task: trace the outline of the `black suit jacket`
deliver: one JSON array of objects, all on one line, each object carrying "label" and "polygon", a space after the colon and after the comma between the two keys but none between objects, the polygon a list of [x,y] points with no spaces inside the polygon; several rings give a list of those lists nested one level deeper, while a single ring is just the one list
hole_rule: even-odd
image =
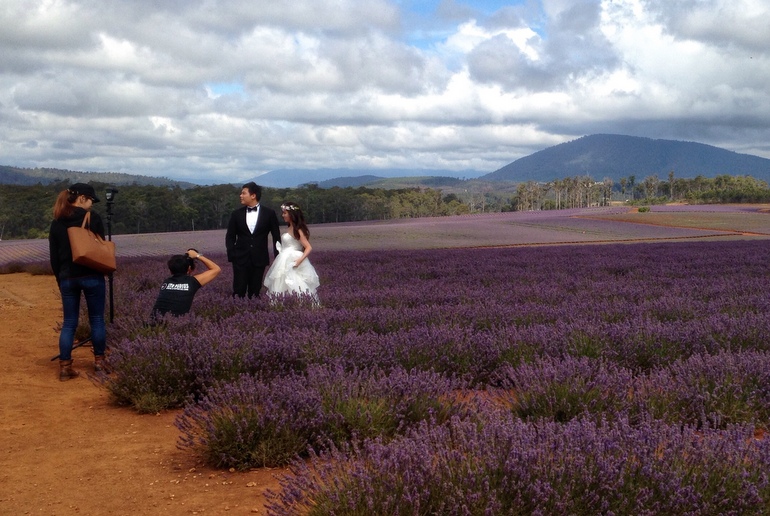
[{"label": "black suit jacket", "polygon": [[272,235],[274,256],[278,255],[277,244],[280,240],[280,233],[277,216],[274,210],[260,204],[257,222],[253,233],[250,232],[246,221],[246,206],[242,207],[233,211],[228,224],[225,241],[228,261],[241,266],[251,265],[256,266],[267,266],[270,262],[268,247],[268,235]]}]

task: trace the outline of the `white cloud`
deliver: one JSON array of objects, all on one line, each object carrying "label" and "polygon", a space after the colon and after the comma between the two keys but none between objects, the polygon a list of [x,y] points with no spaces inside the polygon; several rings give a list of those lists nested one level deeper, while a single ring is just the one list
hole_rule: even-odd
[{"label": "white cloud", "polygon": [[557,0],[474,3],[446,0],[418,13],[407,11],[408,1],[301,0],[287,4],[266,1],[222,0],[105,2],[94,0],[6,0],[0,13],[0,164],[119,171],[209,182],[241,180],[275,168],[397,167],[494,170],[526,154],[588,133],[608,132],[697,141],[770,157],[770,92],[770,33],[765,29],[770,7],[765,0],[580,0]]},{"label": "white cloud", "polygon": [[770,14],[770,5],[764,0],[688,0],[676,2],[667,2],[663,0],[650,0],[649,5],[650,11],[658,15],[667,32],[677,38],[703,41],[709,45],[724,46],[730,48],[740,48],[750,51],[766,52],[770,44],[770,33],[767,29],[767,21]]}]

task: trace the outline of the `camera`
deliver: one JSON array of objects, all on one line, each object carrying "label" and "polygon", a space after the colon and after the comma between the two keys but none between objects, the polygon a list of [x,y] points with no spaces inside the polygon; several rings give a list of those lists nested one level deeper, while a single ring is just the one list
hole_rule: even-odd
[{"label": "camera", "polygon": [[[188,253],[186,251],[185,255],[187,258],[188,264],[188,268],[189,266],[190,270],[195,270],[196,261],[194,258],[190,257]],[[199,254],[197,250],[193,248],[189,249],[192,250]]]}]

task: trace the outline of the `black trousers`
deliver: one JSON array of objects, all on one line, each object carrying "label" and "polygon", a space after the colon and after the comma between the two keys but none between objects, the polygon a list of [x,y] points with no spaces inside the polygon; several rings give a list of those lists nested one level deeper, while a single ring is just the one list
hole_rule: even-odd
[{"label": "black trousers", "polygon": [[233,262],[233,296],[244,298],[247,294],[249,298],[258,297],[262,288],[263,282],[263,278],[266,266],[262,265],[238,265]]}]

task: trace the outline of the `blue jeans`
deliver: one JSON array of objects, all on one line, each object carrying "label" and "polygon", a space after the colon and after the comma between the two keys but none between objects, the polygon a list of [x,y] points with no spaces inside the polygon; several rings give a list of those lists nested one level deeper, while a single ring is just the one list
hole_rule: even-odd
[{"label": "blue jeans", "polygon": [[95,356],[104,355],[106,347],[106,327],[104,315],[105,309],[105,277],[100,275],[63,279],[59,286],[62,299],[64,319],[59,340],[60,360],[70,360],[75,334],[79,320],[81,292],[85,295],[91,332],[91,339]]}]

